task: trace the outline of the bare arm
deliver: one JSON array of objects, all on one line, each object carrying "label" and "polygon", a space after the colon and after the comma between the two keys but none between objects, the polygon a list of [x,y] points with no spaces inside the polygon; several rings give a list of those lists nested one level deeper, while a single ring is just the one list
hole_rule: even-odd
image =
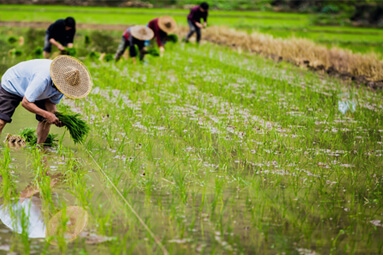
[{"label": "bare arm", "polygon": [[49,41],[50,43],[54,45],[61,51],[65,49],[62,45],[53,38],[52,37]]},{"label": "bare arm", "polygon": [[195,22],[195,25],[200,28],[203,28],[203,25],[201,23],[197,22]]},{"label": "bare arm", "polygon": [[54,124],[57,126],[61,126],[61,122],[59,120],[55,115],[56,114],[52,113],[56,111],[56,105],[50,102],[46,102],[46,105],[47,111],[40,108],[35,104],[30,102],[24,97],[21,104],[24,108],[33,113],[40,115],[45,118],[46,118],[48,123],[53,124]]}]

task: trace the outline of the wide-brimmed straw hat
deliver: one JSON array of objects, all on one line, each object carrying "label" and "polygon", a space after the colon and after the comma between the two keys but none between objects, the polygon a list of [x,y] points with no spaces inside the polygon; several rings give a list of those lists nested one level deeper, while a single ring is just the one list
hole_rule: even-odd
[{"label": "wide-brimmed straw hat", "polygon": [[161,16],[160,18],[159,16],[158,24],[160,29],[169,34],[169,33],[173,33],[176,29],[176,22],[172,17],[166,16]]},{"label": "wide-brimmed straw hat", "polygon": [[69,98],[76,99],[83,98],[87,96],[91,90],[92,86],[92,81],[88,70],[85,65],[75,58],[68,56],[57,56],[52,62],[50,68],[50,74],[53,82],[59,91]]},{"label": "wide-brimmed straw hat", "polygon": [[140,40],[144,41],[152,39],[154,35],[154,32],[149,27],[141,25],[137,25],[132,27],[131,27],[130,31],[131,31],[132,36],[137,39]]}]

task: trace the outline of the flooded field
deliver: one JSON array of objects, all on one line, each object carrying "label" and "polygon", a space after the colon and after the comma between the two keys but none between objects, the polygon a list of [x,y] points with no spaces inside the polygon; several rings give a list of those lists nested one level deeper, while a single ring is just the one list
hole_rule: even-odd
[{"label": "flooded field", "polygon": [[[63,129],[53,128],[51,132],[59,134],[58,146],[43,153],[35,148],[9,148],[2,143],[0,160],[2,181],[0,196],[0,254],[36,253],[41,254],[239,254],[381,254],[383,233],[382,116],[383,111],[382,92],[359,88],[315,74],[283,62],[278,63],[206,43],[198,47],[183,44],[169,45],[163,58],[146,57],[144,63],[135,65],[125,60],[117,63],[95,60],[85,56],[80,57],[92,73],[94,88],[85,100],[64,99],[62,103],[83,116],[92,128],[84,145],[75,145]],[[20,107],[14,117],[15,121],[4,129],[1,140],[9,133],[17,133],[21,128],[37,126],[34,116]],[[11,60],[15,62],[25,60],[23,56]],[[9,64],[6,54],[1,63]]]}]

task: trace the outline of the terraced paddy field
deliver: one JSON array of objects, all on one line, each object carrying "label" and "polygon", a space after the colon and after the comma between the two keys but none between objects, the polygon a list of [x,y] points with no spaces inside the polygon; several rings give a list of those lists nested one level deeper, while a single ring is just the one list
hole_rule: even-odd
[{"label": "terraced paddy field", "polygon": [[[92,73],[94,86],[90,95],[84,100],[63,99],[62,104],[83,116],[92,128],[85,144],[75,145],[63,129],[53,128],[51,132],[59,134],[58,146],[43,153],[34,147],[8,148],[4,143],[1,147],[0,172],[2,179],[0,193],[0,253],[87,254],[381,254],[383,233],[382,116],[382,92],[361,88],[281,62],[277,63],[257,56],[206,43],[196,47],[192,44],[168,44],[163,58],[147,56],[144,62],[134,65],[129,59],[116,63],[98,59],[89,53],[98,47],[94,41],[89,46],[84,46],[84,36],[93,31],[79,31],[77,54]],[[1,74],[15,63],[38,56],[34,50],[40,42],[31,40],[42,31],[5,27],[1,34]],[[25,126],[36,127],[34,116],[19,107],[12,124],[6,126],[1,139],[8,133],[16,133]],[[22,36],[26,39],[23,46],[9,45],[8,36]],[[22,51],[21,56],[7,54],[14,46]],[[105,34],[113,37],[118,42],[120,31]],[[36,191],[32,198],[24,195]]]}]

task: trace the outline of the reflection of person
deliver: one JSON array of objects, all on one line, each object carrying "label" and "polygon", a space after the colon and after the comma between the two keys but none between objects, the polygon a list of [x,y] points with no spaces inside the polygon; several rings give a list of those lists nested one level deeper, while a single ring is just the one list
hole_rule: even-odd
[{"label": "reflection of person", "polygon": [[69,48],[73,47],[73,41],[75,33],[76,33],[75,22],[74,18],[70,17],[65,18],[67,19],[59,19],[55,22],[49,26],[46,32],[44,47],[44,58],[49,58],[51,51],[52,44],[57,47],[60,51],[64,51],[65,47],[69,47]]},{"label": "reflection of person", "polygon": [[[192,35],[196,32],[197,39],[196,37],[197,44],[198,42],[199,44],[201,37],[201,29],[207,26],[207,19],[209,6],[208,3],[204,2],[199,5],[200,6],[194,6],[196,7],[192,8],[187,18],[188,23],[190,30],[185,39],[186,43],[188,41]],[[203,19],[205,23],[201,24],[201,23],[201,19]]]},{"label": "reflection of person", "polygon": [[115,56],[115,60],[118,61],[125,51],[128,46],[129,48],[129,55],[133,60],[134,63],[136,63],[135,57],[137,55],[135,46],[137,45],[139,52],[140,61],[141,60],[143,60],[145,52],[145,41],[148,40],[152,39],[154,34],[152,30],[149,28],[145,26],[136,26],[126,29],[122,36],[122,39]]},{"label": "reflection of person", "polygon": [[154,37],[160,50],[161,55],[164,51],[165,51],[164,46],[166,42],[168,34],[173,33],[176,29],[176,23],[174,19],[168,16],[161,16],[163,17],[156,18],[152,20],[148,23],[148,27],[152,29],[154,33]]},{"label": "reflection of person", "polygon": [[[77,238],[79,234],[83,231],[87,224],[88,213],[81,207],[77,206],[70,206],[65,208],[65,215],[62,210],[53,215],[48,221],[45,222],[41,211],[42,207],[41,199],[37,195],[39,190],[37,185],[28,185],[20,194],[20,201],[12,201],[12,203],[7,205],[4,204],[0,205],[0,220],[10,229],[15,232],[20,234],[24,232],[28,233],[28,238],[38,238],[53,237],[61,233],[62,227],[64,226],[64,236],[68,241],[72,241]],[[56,174],[52,175],[48,173],[46,174],[51,177],[50,185],[52,189],[57,183],[61,181],[63,176],[60,174]],[[61,223],[66,223],[65,226]]]},{"label": "reflection of person", "polygon": [[25,61],[18,64],[8,69],[2,77],[0,91],[0,134],[6,124],[12,122],[11,118],[16,108],[20,102],[23,107],[29,111],[36,114],[36,118],[39,122],[37,128],[37,144],[44,143],[49,133],[51,123],[60,127],[63,125],[55,115],[56,110],[56,106],[60,101],[64,93],[67,97],[76,99],[86,97],[89,93],[92,86],[92,82],[87,68],[75,58],[67,56],[59,56],[53,60],[41,59]]},{"label": "reflection of person", "polygon": [[29,238],[45,238],[46,227],[45,226],[41,212],[41,199],[35,196],[30,197],[32,198],[27,198],[22,201],[14,203],[8,206],[4,205],[0,205],[0,220],[9,228],[13,231],[17,233],[21,234],[23,230],[22,222],[26,222],[25,227]]}]

